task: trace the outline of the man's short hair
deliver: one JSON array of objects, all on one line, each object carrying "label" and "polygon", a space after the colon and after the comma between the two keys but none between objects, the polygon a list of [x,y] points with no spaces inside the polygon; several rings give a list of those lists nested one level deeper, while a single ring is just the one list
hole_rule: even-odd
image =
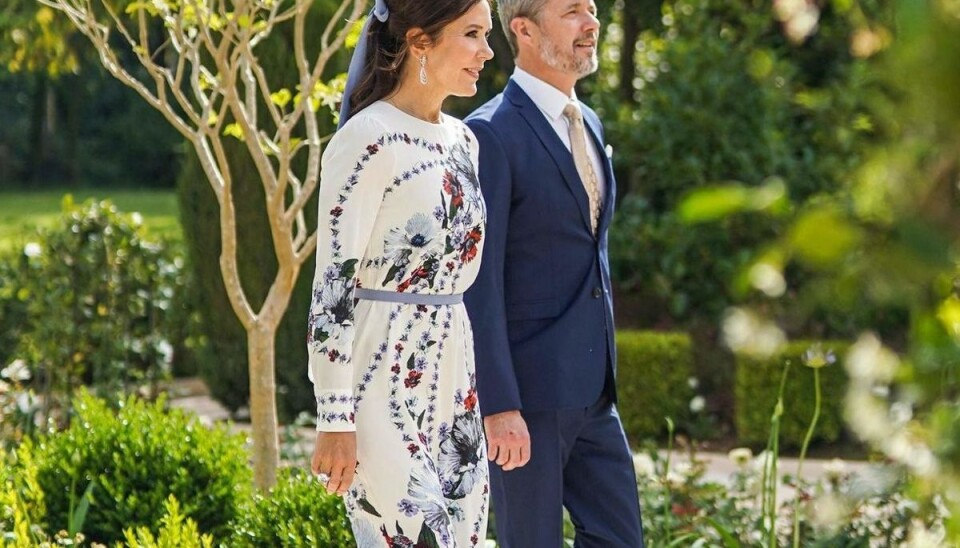
[{"label": "man's short hair", "polygon": [[515,58],[518,54],[518,43],[516,37],[511,29],[510,24],[512,20],[518,17],[525,17],[538,22],[542,9],[548,0],[497,0],[497,9],[501,25]]}]

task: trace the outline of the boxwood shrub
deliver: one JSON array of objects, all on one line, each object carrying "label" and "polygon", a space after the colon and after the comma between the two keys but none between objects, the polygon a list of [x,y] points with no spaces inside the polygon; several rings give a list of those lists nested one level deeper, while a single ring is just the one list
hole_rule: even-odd
[{"label": "boxwood shrub", "polygon": [[661,332],[620,330],[616,336],[618,359],[618,407],[628,439],[635,445],[648,438],[662,436],[667,429],[665,418],[669,417],[677,424],[684,423],[690,413],[689,403],[694,394],[688,381],[694,374],[691,341],[686,334]]},{"label": "boxwood shrub", "polygon": [[[783,372],[789,361],[789,369],[783,397],[784,408],[780,428],[780,447],[800,447],[814,413],[815,393],[813,369],[804,365],[802,355],[817,343],[825,351],[832,351],[839,363],[849,344],[841,341],[796,341],[785,346],[779,354],[768,359],[759,359],[740,356],[736,358],[735,389],[735,426],[740,443],[758,446],[766,444]],[[845,372],[838,362],[821,367],[822,408],[813,440],[832,442],[838,440],[843,432],[843,400],[847,384]]]},{"label": "boxwood shrub", "polygon": [[279,471],[277,484],[268,495],[258,494],[232,527],[232,536],[227,544],[239,548],[262,548],[341,547],[355,546],[355,542],[342,500],[338,497],[327,493],[319,483],[303,469],[285,468]]},{"label": "boxwood shrub", "polygon": [[76,399],[76,415],[66,431],[38,439],[37,449],[37,481],[43,492],[46,505],[45,527],[48,531],[63,528],[68,524],[71,498],[78,502],[90,482],[94,484],[92,499],[82,532],[90,540],[110,545],[124,539],[124,529],[137,529],[143,525],[157,532],[166,513],[165,503],[171,494],[179,503],[183,516],[196,522],[200,532],[223,538],[228,533],[228,524],[237,517],[251,495],[252,477],[243,436],[229,433],[225,426],[207,427],[178,410],[165,410],[163,401],[148,403],[130,396],[115,412],[104,402],[84,392]]}]

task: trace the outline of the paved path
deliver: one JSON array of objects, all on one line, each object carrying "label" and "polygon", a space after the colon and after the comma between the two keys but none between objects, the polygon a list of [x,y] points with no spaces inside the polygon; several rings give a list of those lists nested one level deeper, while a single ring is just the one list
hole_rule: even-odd
[{"label": "paved path", "polygon": [[[187,378],[173,380],[168,389],[171,406],[184,409],[196,413],[203,423],[209,424],[230,419],[230,412],[210,396],[207,388],[202,381],[196,378]],[[737,465],[725,453],[697,452],[695,457],[706,466],[705,479],[725,484],[737,469]],[[804,479],[815,480],[823,477],[835,464],[830,460],[807,459],[804,463],[803,472]],[[309,455],[313,444],[313,429],[305,428],[298,433],[302,440],[295,449],[297,455]],[[779,475],[796,473],[798,461],[793,458],[779,458]],[[859,474],[866,472],[870,465],[862,461],[843,461],[847,471]],[[670,459],[672,463],[689,463],[689,455],[676,450]],[[250,427],[242,423],[233,423],[238,430],[246,430]]]}]

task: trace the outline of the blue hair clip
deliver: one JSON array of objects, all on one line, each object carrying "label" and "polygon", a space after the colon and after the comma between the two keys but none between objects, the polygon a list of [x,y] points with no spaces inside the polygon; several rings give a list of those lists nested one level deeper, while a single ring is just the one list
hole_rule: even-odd
[{"label": "blue hair clip", "polygon": [[342,98],[338,128],[343,126],[350,117],[350,98],[354,89],[358,83],[365,64],[370,23],[373,17],[384,24],[389,18],[389,9],[385,0],[376,0],[373,8],[362,29],[347,71],[347,80]]}]

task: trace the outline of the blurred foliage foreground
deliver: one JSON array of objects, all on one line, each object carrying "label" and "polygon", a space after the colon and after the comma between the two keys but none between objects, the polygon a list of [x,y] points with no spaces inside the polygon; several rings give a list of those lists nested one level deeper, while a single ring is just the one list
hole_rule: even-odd
[{"label": "blurred foliage foreground", "polygon": [[[847,299],[855,294],[863,307],[896,304],[909,311],[909,326],[905,341],[894,346],[869,328],[858,335],[842,361],[849,377],[845,415],[852,430],[891,462],[903,467],[909,479],[904,492],[922,509],[946,508],[945,528],[929,538],[918,523],[916,537],[928,539],[919,545],[956,545],[960,540],[960,383],[956,370],[960,359],[960,282],[958,267],[960,231],[960,9],[957,1],[897,1],[894,37],[880,62],[882,77],[893,92],[879,112],[892,125],[890,137],[876,146],[859,172],[839,192],[804,205],[748,268],[749,290],[761,296],[756,305],[729,310],[723,328],[727,343],[739,353],[766,354],[775,351],[786,340],[781,326],[767,313],[791,289],[783,283],[785,269],[798,265],[813,273],[803,296],[805,300]],[[759,210],[775,215],[769,188],[759,190],[732,185],[703,190],[686,199],[680,213],[690,222],[710,222]],[[816,31],[817,3],[780,1],[773,3],[791,39],[799,43]],[[850,39],[854,46],[867,35],[879,36],[879,29],[860,28]],[[857,2],[833,1],[830,6],[856,14]]]}]

